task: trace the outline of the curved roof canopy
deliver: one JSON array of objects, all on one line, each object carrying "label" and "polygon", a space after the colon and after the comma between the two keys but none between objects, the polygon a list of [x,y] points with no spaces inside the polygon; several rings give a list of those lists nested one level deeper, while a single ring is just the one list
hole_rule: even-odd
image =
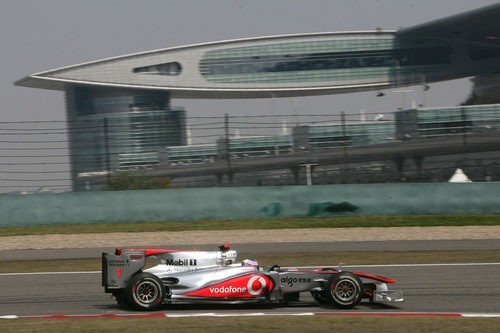
[{"label": "curved roof canopy", "polygon": [[[127,55],[59,68],[30,75],[16,82],[15,85],[47,89],[64,90],[69,86],[80,85],[88,86],[162,90],[169,91],[172,97],[191,98],[240,98],[328,94],[385,88],[391,86],[443,80],[498,71],[499,45],[500,39],[498,35],[500,4],[398,31],[370,31],[319,33],[263,37],[223,41],[176,47]],[[468,54],[470,62],[464,62],[462,55],[456,56],[457,50]]]}]

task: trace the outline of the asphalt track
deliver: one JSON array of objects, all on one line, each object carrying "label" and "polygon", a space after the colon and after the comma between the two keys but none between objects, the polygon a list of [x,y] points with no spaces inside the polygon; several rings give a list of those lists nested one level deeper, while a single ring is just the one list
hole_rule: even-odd
[{"label": "asphalt track", "polygon": [[[361,304],[352,310],[341,310],[345,312],[417,312],[434,313],[438,312],[453,313],[497,313],[500,308],[500,263],[488,264],[421,265],[347,266],[343,269],[387,276],[398,281],[393,287],[404,291],[406,301],[392,306]],[[100,274],[95,272],[77,272],[73,273],[13,275],[0,274],[0,316],[13,315],[42,315],[123,314],[134,312],[117,305],[109,295],[104,293],[100,283]],[[270,313],[311,312],[340,312],[332,307],[315,305],[308,294],[304,293],[301,298],[302,302],[285,307],[280,306],[246,305],[175,305],[167,306],[159,311],[174,314],[187,314],[201,312],[230,313],[257,313],[265,311]],[[499,249],[499,240],[482,241],[407,241],[395,242],[364,242],[364,247],[360,248],[350,247],[350,250],[385,249],[399,250],[418,249]],[[334,247],[338,251],[353,245],[352,242],[340,242],[329,247],[301,243],[289,244],[285,243],[255,247],[247,243],[248,249],[234,246],[241,252],[269,251],[274,246],[276,252],[291,252],[322,251],[329,251]],[[83,255],[93,257],[97,249],[76,249]],[[46,257],[60,257],[60,253],[47,250]],[[21,251],[15,259],[26,259],[30,253]],[[8,258],[4,251],[0,257]]]},{"label": "asphalt track", "polygon": [[[383,275],[393,278],[398,282],[393,286],[404,291],[406,301],[393,306],[362,304],[353,309],[341,311],[350,312],[418,312],[433,313],[437,312],[454,313],[497,313],[500,308],[500,280],[498,276],[500,269],[500,264],[481,264],[483,265],[424,266],[354,267],[345,269]],[[43,315],[122,314],[134,312],[117,305],[108,294],[104,294],[100,285],[100,273],[74,273],[72,274],[10,275],[0,275],[0,316],[11,315]],[[167,306],[159,311],[174,314],[187,314],[196,312],[245,313],[266,311],[270,313],[297,312],[336,312],[340,310],[327,306],[319,306],[313,303],[308,294],[304,294],[303,302],[286,307],[278,306],[274,307],[259,305],[178,305]]]},{"label": "asphalt track", "polygon": [[[354,242],[350,241],[332,242],[320,242],[312,243],[308,242],[286,243],[262,243],[254,244],[250,243],[232,244],[232,248],[236,250],[240,253],[283,253],[306,252],[325,252],[348,251],[411,251],[434,250],[489,250],[500,249],[500,240],[496,239],[476,239],[472,240],[409,240],[387,241],[366,241]],[[36,250],[32,249],[20,250],[8,250],[0,251],[0,261],[17,260],[71,259],[72,258],[95,258],[100,257],[102,252],[113,252],[114,248],[108,247],[103,248],[61,249],[52,249]],[[172,247],[176,249],[195,250],[216,250],[219,244],[206,244],[204,245],[176,245]],[[157,246],[149,247],[146,243],[143,248],[160,248]],[[171,248],[167,246],[162,248]]]}]

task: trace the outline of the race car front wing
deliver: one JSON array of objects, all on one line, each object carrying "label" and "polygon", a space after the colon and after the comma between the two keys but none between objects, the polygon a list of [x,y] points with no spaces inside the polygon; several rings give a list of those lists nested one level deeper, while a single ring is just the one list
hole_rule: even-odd
[{"label": "race car front wing", "polygon": [[381,303],[398,302],[402,302],[404,301],[403,292],[399,290],[395,290],[379,291],[377,290],[373,292],[373,302],[376,303]]}]

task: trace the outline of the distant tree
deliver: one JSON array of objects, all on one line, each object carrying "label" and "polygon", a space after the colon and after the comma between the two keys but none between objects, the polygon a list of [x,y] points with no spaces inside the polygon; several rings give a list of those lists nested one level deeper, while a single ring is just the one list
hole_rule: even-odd
[{"label": "distant tree", "polygon": [[110,190],[138,190],[159,189],[163,189],[172,188],[171,179],[167,177],[150,178],[143,175],[134,175],[127,172],[123,172],[115,176],[111,177],[110,186]]},{"label": "distant tree", "polygon": [[168,177],[160,177],[158,178],[154,178],[150,179],[151,187],[151,189],[163,189],[172,188],[171,179]]}]

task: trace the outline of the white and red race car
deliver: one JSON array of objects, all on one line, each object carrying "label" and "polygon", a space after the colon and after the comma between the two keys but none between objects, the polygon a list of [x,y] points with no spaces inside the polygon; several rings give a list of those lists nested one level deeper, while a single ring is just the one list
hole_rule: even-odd
[{"label": "white and red race car", "polygon": [[[340,308],[350,308],[355,306],[364,298],[374,303],[403,302],[403,292],[396,290],[389,290],[387,285],[396,282],[384,277],[343,271],[341,267],[335,269],[327,267],[309,270],[296,267],[283,268],[276,266],[259,268],[257,261],[253,259],[245,259],[240,264],[236,262],[237,253],[227,245],[223,245],[216,251],[190,251],[163,249],[117,249],[114,254],[102,253],[102,283],[106,293],[113,293],[118,303],[138,309],[151,310],[159,308],[162,304],[206,302],[221,302],[234,303],[255,302],[285,304],[299,300],[300,292],[310,292],[315,300],[322,304],[331,304]],[[143,270],[148,255],[157,260],[158,265]]]}]

